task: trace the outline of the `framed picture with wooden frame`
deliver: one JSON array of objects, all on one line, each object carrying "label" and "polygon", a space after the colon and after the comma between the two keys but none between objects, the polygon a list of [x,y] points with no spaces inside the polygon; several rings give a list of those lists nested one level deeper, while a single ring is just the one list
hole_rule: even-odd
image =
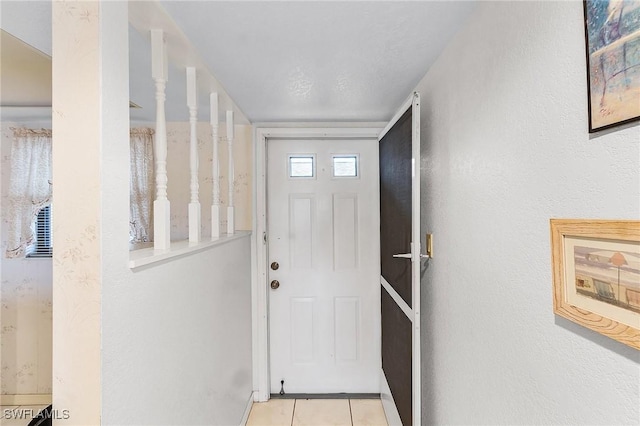
[{"label": "framed picture with wooden frame", "polygon": [[640,350],[640,221],[626,220],[550,219],[553,277],[553,299],[554,313],[634,348]]}]

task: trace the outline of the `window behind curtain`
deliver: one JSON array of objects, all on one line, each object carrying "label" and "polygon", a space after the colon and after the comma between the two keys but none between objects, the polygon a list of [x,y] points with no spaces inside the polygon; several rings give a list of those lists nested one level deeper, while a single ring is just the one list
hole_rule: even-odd
[{"label": "window behind curtain", "polygon": [[53,243],[51,228],[52,220],[52,210],[51,205],[48,205],[39,210],[34,225],[34,232],[35,238],[34,242],[27,250],[27,257],[52,257]]},{"label": "window behind curtain", "polygon": [[132,128],[130,132],[130,159],[131,163],[130,198],[130,231],[129,239],[132,244],[151,242],[153,238],[153,213],[154,173],[153,140],[154,130],[147,128]]},{"label": "window behind curtain", "polygon": [[8,223],[7,232],[7,242],[5,256],[9,258],[16,258],[23,257],[31,252],[36,238],[34,224],[38,222],[38,216],[43,208],[51,204],[52,191],[51,156],[51,130],[45,129],[36,130],[23,128],[12,128],[14,135],[11,152],[10,165],[10,179],[7,197],[7,206],[6,219]]}]

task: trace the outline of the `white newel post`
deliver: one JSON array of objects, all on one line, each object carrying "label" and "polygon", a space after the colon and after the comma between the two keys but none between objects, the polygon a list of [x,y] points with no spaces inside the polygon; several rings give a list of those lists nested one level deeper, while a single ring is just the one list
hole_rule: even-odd
[{"label": "white newel post", "polygon": [[220,234],[220,187],[219,164],[219,156],[218,143],[219,145],[218,130],[219,125],[218,116],[218,93],[214,92],[210,94],[210,122],[212,130],[213,155],[212,162],[212,191],[211,224],[211,238],[214,239],[219,238]]},{"label": "white newel post", "polygon": [[155,150],[156,172],[156,199],[154,203],[154,248],[161,250],[168,249],[170,245],[170,203],[167,197],[167,142],[165,108],[165,90],[168,79],[168,69],[166,48],[163,30],[155,29],[151,31],[152,51],[152,74],[156,87],[156,119]]},{"label": "white newel post", "polygon": [[193,67],[186,67],[187,85],[187,103],[189,111],[190,131],[190,175],[191,173],[190,187],[191,199],[188,207],[189,231],[189,242],[194,243],[200,242],[201,236],[201,209],[199,200],[198,166],[199,168],[197,131],[197,110],[196,69]]},{"label": "white newel post", "polygon": [[228,197],[227,220],[227,234],[234,234],[235,229],[234,218],[234,203],[233,199],[234,189],[234,169],[233,150],[234,126],[233,111],[227,111],[226,114],[227,138],[228,144],[228,156],[229,160],[228,173],[228,190],[229,192]]}]

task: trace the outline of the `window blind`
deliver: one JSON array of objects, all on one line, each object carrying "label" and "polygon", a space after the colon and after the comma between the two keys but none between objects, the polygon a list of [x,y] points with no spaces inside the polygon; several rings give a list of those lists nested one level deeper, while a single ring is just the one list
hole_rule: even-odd
[{"label": "window blind", "polygon": [[35,241],[30,250],[27,256],[30,257],[51,257],[53,245],[51,229],[51,205],[46,206],[39,210],[34,226],[35,228]]}]

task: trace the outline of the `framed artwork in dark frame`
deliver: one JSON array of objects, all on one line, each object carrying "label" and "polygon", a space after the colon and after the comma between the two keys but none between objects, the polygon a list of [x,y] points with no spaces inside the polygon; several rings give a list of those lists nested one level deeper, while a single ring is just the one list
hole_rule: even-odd
[{"label": "framed artwork in dark frame", "polygon": [[640,0],[583,0],[585,30],[589,116],[589,133],[640,120]]}]

